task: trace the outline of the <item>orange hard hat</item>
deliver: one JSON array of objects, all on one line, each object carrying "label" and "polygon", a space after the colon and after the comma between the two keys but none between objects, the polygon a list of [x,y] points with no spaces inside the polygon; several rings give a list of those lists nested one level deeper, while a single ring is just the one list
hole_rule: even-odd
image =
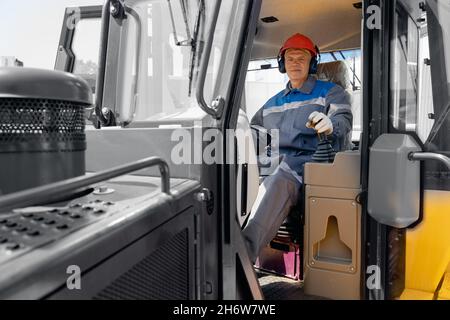
[{"label": "orange hard hat", "polygon": [[316,46],[314,44],[311,39],[304,35],[297,33],[296,33],[286,40],[286,41],[281,49],[280,48],[279,56],[283,56],[286,50],[291,49],[305,49],[309,51],[311,53],[312,57],[314,57],[318,54]]}]

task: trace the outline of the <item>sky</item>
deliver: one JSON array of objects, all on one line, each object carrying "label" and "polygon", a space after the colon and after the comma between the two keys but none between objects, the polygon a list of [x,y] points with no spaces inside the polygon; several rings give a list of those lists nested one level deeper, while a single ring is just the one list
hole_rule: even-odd
[{"label": "sky", "polygon": [[[38,68],[53,69],[54,67],[65,8],[90,5],[99,5],[103,4],[104,0],[0,0],[0,56],[14,56],[24,62],[24,67],[33,67]],[[84,42],[76,42],[76,47],[81,58],[85,60],[97,60],[98,52],[98,48],[91,48],[98,42],[99,36],[99,27],[92,31],[93,28],[92,23],[87,22],[83,25],[80,24],[79,35],[83,34]]]}]

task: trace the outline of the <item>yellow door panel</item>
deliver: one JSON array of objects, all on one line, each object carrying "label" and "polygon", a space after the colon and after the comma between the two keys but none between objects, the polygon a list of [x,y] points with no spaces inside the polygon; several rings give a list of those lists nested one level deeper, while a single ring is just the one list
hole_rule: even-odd
[{"label": "yellow door panel", "polygon": [[450,300],[450,273],[448,272],[447,272],[444,277],[441,288],[440,289],[438,293],[438,300]]},{"label": "yellow door panel", "polygon": [[[406,240],[406,273],[405,290],[401,298],[411,299],[425,297],[417,292],[430,293],[429,298],[432,298],[437,289],[439,284],[445,273],[450,262],[450,191],[445,191],[425,190],[424,195],[424,217],[422,223],[413,229],[407,231]],[[442,297],[446,296],[443,291]]]},{"label": "yellow door panel", "polygon": [[400,298],[400,300],[433,300],[434,294],[435,293],[432,293],[421,291],[409,289],[405,289],[402,294]]}]

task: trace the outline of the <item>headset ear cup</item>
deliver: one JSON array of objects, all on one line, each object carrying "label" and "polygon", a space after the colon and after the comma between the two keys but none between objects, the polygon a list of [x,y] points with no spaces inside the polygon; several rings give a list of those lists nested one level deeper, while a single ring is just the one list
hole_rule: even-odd
[{"label": "headset ear cup", "polygon": [[311,61],[310,65],[310,69],[309,73],[312,74],[316,74],[318,69],[318,65],[320,62],[321,56],[319,47],[316,45],[315,47],[316,51],[316,55]]},{"label": "headset ear cup", "polygon": [[279,72],[284,74],[285,72],[286,74],[285,61],[284,57],[278,57],[278,66]]},{"label": "headset ear cup", "polygon": [[315,74],[317,73],[318,63],[317,57],[315,57],[311,60],[310,65],[309,74]]}]

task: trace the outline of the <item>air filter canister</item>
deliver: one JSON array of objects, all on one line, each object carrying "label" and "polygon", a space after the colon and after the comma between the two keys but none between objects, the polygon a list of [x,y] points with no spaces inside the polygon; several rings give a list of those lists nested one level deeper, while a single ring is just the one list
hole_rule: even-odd
[{"label": "air filter canister", "polygon": [[86,142],[84,128],[84,109],[92,104],[92,93],[87,83],[82,79],[71,74],[57,71],[23,68],[0,68],[0,195],[38,186],[85,174],[85,158]]}]

